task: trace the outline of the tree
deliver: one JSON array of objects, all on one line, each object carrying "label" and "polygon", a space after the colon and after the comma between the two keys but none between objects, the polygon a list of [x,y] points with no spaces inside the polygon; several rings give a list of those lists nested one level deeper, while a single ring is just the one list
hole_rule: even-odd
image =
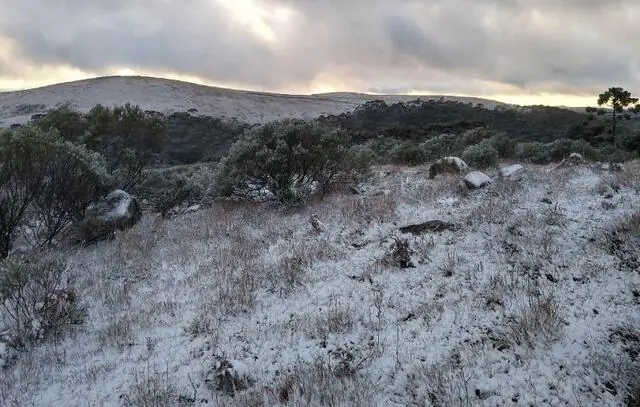
[{"label": "tree", "polygon": [[614,147],[616,144],[616,115],[623,112],[628,106],[637,103],[639,99],[631,96],[631,93],[620,87],[612,87],[598,96],[598,106],[606,105],[612,108],[612,117],[613,119],[612,124]]},{"label": "tree", "polygon": [[349,147],[351,143],[348,133],[340,129],[320,124],[316,121],[310,122],[297,119],[286,119],[269,123],[252,129],[240,140],[233,145],[229,153],[220,163],[216,177],[217,195],[227,197],[235,196],[246,199],[259,200],[272,196],[280,202],[288,204],[300,202],[315,187],[319,187],[324,191],[344,174],[363,174],[368,168],[364,155]]}]

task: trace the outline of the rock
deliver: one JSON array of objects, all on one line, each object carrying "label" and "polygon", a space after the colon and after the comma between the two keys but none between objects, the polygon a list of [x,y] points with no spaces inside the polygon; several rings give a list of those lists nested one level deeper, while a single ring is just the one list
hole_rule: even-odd
[{"label": "rock", "polygon": [[439,220],[430,220],[423,223],[410,225],[402,227],[401,226],[399,230],[403,233],[410,233],[415,235],[419,235],[428,232],[439,232],[447,230],[455,230],[457,225]]},{"label": "rock", "polygon": [[116,230],[124,230],[129,228],[136,224],[140,219],[142,214],[138,201],[135,197],[122,190],[114,190],[105,197],[94,204],[89,206],[85,211],[85,216],[80,227],[80,231],[86,243],[111,237]]},{"label": "rock", "polygon": [[469,166],[461,159],[457,157],[445,157],[438,160],[431,165],[429,169],[429,176],[432,180],[436,176],[443,173],[453,173],[458,174],[469,170]]},{"label": "rock", "polygon": [[516,181],[522,179],[525,171],[523,166],[520,164],[513,164],[508,166],[500,168],[500,173],[501,177],[507,179],[511,181]]},{"label": "rock", "polygon": [[484,187],[492,182],[491,178],[485,174],[479,171],[472,171],[464,177],[463,181],[468,188],[474,189],[478,189]]}]

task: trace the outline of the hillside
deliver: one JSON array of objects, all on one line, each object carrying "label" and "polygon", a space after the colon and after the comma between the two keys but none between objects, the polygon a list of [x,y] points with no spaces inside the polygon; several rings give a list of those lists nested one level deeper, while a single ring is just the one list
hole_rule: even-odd
[{"label": "hillside", "polygon": [[[0,127],[6,127],[15,123],[24,123],[34,114],[43,113],[48,109],[68,103],[77,110],[86,111],[97,104],[110,105],[138,104],[145,110],[151,110],[168,114],[196,109],[196,114],[222,118],[232,118],[249,123],[259,123],[281,118],[315,118],[321,115],[338,114],[351,111],[367,101],[378,99],[384,100],[390,103],[415,100],[418,96],[388,95],[371,95],[356,93],[339,93],[304,95],[293,95],[235,90],[201,85],[179,81],[148,77],[126,76],[111,76],[64,83],[27,90],[0,93]],[[426,100],[441,99],[476,103],[481,103],[488,107],[505,104],[495,101],[473,98],[446,96],[429,96],[420,98]]]},{"label": "hillside", "polygon": [[[118,234],[115,240],[70,252],[68,276],[87,311],[86,322],[70,334],[6,357],[8,365],[0,375],[0,405],[15,406],[367,406],[622,406],[637,367],[640,274],[631,268],[639,255],[637,244],[640,166],[632,161],[623,173],[608,173],[589,166],[551,170],[550,166],[528,166],[528,178],[520,182],[501,180],[483,190],[463,191],[454,175],[428,179],[426,168],[380,167],[362,195],[336,194],[298,213],[285,214],[268,207],[223,204],[165,221],[150,214],[131,230]],[[395,236],[409,240],[414,268],[401,268],[385,259]],[[454,223],[457,228],[415,236],[401,233],[398,227],[435,219]],[[314,212],[326,224],[326,232],[315,233],[307,221]],[[599,195],[613,182],[620,188],[608,199]],[[616,249],[608,238],[617,226]]]}]

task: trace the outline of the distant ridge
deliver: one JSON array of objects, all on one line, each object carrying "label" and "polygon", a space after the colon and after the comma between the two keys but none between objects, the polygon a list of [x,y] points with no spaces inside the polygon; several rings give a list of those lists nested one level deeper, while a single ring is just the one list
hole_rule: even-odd
[{"label": "distant ridge", "polygon": [[293,95],[222,88],[169,79],[140,76],[107,76],[56,84],[21,91],[0,92],[0,127],[5,127],[15,123],[25,123],[34,114],[43,113],[52,108],[66,104],[80,111],[87,111],[98,103],[109,106],[129,103],[139,105],[145,110],[153,110],[168,114],[196,109],[195,114],[226,118],[233,118],[250,123],[260,123],[281,118],[314,118],[324,114],[339,114],[353,110],[368,101],[380,99],[388,103],[417,100],[434,100],[441,99],[477,104],[481,103],[488,108],[510,105],[492,100],[469,97],[431,95],[427,96],[405,95],[373,95],[361,93],[338,92],[307,95]]}]

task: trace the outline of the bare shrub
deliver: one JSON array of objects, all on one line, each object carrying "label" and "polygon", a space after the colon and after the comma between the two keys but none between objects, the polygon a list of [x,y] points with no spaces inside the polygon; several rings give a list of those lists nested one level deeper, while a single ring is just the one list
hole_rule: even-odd
[{"label": "bare shrub", "polygon": [[374,222],[382,223],[395,220],[397,217],[396,210],[398,203],[395,195],[391,193],[387,194],[383,193],[379,195],[361,197],[355,196],[342,196],[338,204],[344,218],[356,221],[361,224],[368,224]]},{"label": "bare shrub", "polygon": [[566,216],[566,209],[559,205],[557,202],[553,205],[549,205],[544,207],[542,211],[542,219],[543,223],[549,226],[566,226],[567,219]]},{"label": "bare shrub", "polygon": [[62,281],[66,268],[65,262],[54,258],[46,256],[40,259],[28,258],[16,259],[10,258],[0,262],[0,305],[2,321],[6,323],[13,343],[17,345],[23,345],[29,342],[40,339],[51,333],[56,333],[66,326],[82,323],[85,317],[85,310],[79,306],[77,295],[73,287],[65,286]]},{"label": "bare shrub", "polygon": [[178,406],[180,401],[179,392],[169,376],[168,369],[159,372],[156,368],[151,369],[147,368],[141,372],[137,371],[133,371],[133,383],[128,393],[120,396],[122,403],[125,407],[171,407]]},{"label": "bare shrub", "polygon": [[284,294],[292,292],[295,288],[303,285],[306,269],[310,266],[311,262],[309,258],[299,254],[290,256],[286,256],[280,259],[280,261],[267,272],[267,279],[272,285],[269,291],[279,291]]},{"label": "bare shrub", "polygon": [[314,319],[308,329],[310,334],[319,337],[325,337],[330,334],[343,333],[348,332],[353,326],[354,322],[353,318],[354,310],[348,305],[344,305],[336,298],[331,298],[328,305],[325,310],[320,313],[322,314]]},{"label": "bare shrub", "polygon": [[502,196],[495,194],[491,194],[488,198],[484,200],[478,205],[474,207],[466,218],[466,223],[470,225],[477,225],[491,223],[498,224],[502,224],[510,218],[513,212],[513,204]]},{"label": "bare shrub", "polygon": [[560,309],[560,305],[552,295],[536,295],[527,297],[527,302],[521,306],[517,313],[508,319],[506,328],[504,331],[504,336],[507,341],[519,346],[525,346],[532,349],[535,348],[538,342],[548,343],[559,338],[564,324]]},{"label": "bare shrub", "polygon": [[408,405],[413,406],[424,406],[426,401],[435,406],[477,406],[479,400],[475,399],[469,382],[474,378],[474,374],[463,363],[460,354],[455,351],[448,359],[430,366],[423,363],[420,369],[408,373],[407,393]]},{"label": "bare shrub", "polygon": [[621,172],[616,172],[613,176],[613,178],[617,184],[628,188],[633,189],[637,192],[640,192],[640,160],[638,159],[624,163],[624,168]]},{"label": "bare shrub", "polygon": [[636,211],[629,216],[622,218],[617,221],[603,234],[604,246],[608,253],[617,257],[620,261],[620,267],[624,269],[633,270],[638,270],[640,267],[640,211]]},{"label": "bare shrub", "polygon": [[117,317],[104,328],[97,333],[100,346],[105,347],[114,345],[120,348],[126,347],[134,344],[134,330],[135,328],[133,319],[127,316],[119,318]]},{"label": "bare shrub", "polygon": [[414,252],[410,245],[408,239],[394,236],[392,245],[389,248],[380,262],[385,265],[394,267],[407,268],[411,268],[415,267],[412,261],[411,256]]},{"label": "bare shrub", "polygon": [[[329,359],[317,358],[310,362],[300,361],[281,378],[277,381],[269,392],[270,406],[278,403],[294,407],[319,406],[350,407],[366,407],[375,406],[376,395],[380,392],[377,386],[360,375],[359,370],[363,365],[363,360],[349,351],[345,353],[343,349],[331,354]],[[350,368],[345,368],[345,364],[349,364]]]},{"label": "bare shrub", "polygon": [[230,316],[253,309],[256,303],[257,295],[257,291],[260,287],[260,282],[258,278],[258,270],[256,265],[246,265],[234,271],[224,279],[220,281],[220,285],[217,291],[216,300],[216,304],[222,314]]},{"label": "bare shrub", "polygon": [[452,277],[456,269],[461,262],[461,259],[457,255],[455,251],[451,250],[447,252],[447,257],[443,263],[439,268],[442,272],[445,277]]},{"label": "bare shrub", "polygon": [[590,370],[596,372],[598,376],[597,384],[605,391],[619,396],[628,407],[640,405],[640,377],[638,373],[640,369],[640,327],[637,320],[632,320],[628,324],[611,327],[608,333],[608,337],[599,344],[592,353],[586,367]]},{"label": "bare shrub", "polygon": [[231,361],[221,356],[213,356],[213,366],[206,373],[205,381],[210,389],[230,396],[234,396],[252,386],[254,381],[248,374],[246,366],[238,361]]}]

